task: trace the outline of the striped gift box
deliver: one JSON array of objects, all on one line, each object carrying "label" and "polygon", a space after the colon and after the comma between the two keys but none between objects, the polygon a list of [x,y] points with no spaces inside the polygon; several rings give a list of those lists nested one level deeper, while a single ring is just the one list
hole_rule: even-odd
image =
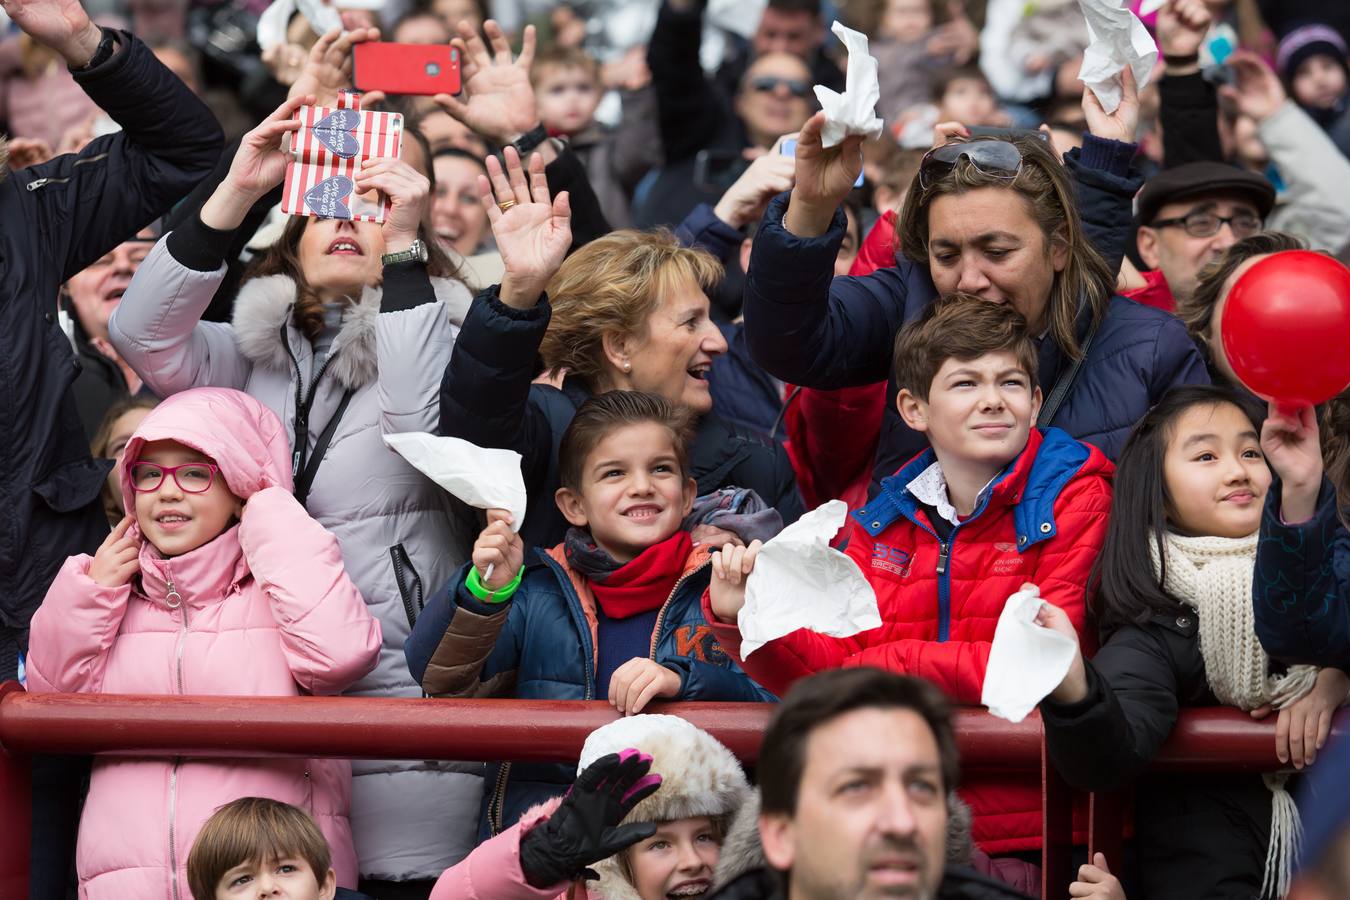
[{"label": "striped gift box", "polygon": [[401,114],[360,110],[359,96],[343,92],[336,108],[301,106],[297,115],[302,127],[292,140],[292,160],[287,166],[281,210],[292,215],[334,218],[382,223],[388,207],[387,200],[374,200],[372,194],[357,196],[354,184],[362,163],[367,159],[399,157],[404,133]]}]

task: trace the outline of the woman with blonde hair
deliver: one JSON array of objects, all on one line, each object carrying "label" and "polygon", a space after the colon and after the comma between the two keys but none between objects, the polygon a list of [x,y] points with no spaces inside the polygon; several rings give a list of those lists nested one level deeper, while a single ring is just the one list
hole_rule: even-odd
[{"label": "woman with blonde hair", "polygon": [[[486,161],[491,178],[480,178],[480,189],[505,266],[503,281],[474,298],[446,369],[441,391],[441,432],[485,446],[519,451],[529,499],[521,535],[527,544],[550,547],[562,540],[568,526],[552,499],[559,483],[557,447],[578,406],[593,394],[615,389],[651,392],[690,410],[699,418],[689,463],[700,497],[726,487],[749,488],[790,523],[803,511],[786,451],[717,417],[706,378],[714,359],[727,351],[727,343],[710,316],[708,295],[723,274],[722,266],[707,251],[682,247],[668,231],[620,230],[590,242],[563,261],[571,240],[567,193],[549,198],[540,157],[531,158],[528,177],[513,149],[507,148],[505,169],[492,157]],[[560,387],[533,383],[540,355],[545,370],[563,374]],[[735,537],[703,525],[695,540]]]}]

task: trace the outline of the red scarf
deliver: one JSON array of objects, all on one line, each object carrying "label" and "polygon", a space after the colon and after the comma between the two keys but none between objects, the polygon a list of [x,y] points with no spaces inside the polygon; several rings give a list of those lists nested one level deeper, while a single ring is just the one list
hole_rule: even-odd
[{"label": "red scarf", "polygon": [[608,566],[597,566],[594,551],[609,557],[591,543],[591,553],[580,552],[572,540],[565,541],[565,551],[569,564],[586,576],[598,603],[608,618],[623,619],[656,609],[664,604],[683,572],[692,549],[692,539],[687,531],[679,530],[669,538],[648,548],[630,562],[607,571]]}]

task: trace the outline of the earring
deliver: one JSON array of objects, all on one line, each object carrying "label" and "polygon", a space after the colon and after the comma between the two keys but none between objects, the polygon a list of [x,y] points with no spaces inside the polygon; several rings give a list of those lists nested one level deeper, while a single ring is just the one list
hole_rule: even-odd
[{"label": "earring", "polygon": [[623,368],[626,373],[631,371],[631,363],[625,362]]}]

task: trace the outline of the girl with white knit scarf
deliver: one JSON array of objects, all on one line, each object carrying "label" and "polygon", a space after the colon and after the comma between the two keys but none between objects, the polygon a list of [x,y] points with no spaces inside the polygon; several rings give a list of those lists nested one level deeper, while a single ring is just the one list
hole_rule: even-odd
[{"label": "girl with white knit scarf", "polygon": [[[1235,706],[1259,718],[1278,710],[1276,757],[1298,769],[1311,762],[1329,731],[1332,713],[1350,696],[1350,678],[1338,670],[1274,664],[1262,650],[1253,626],[1252,580],[1261,515],[1272,477],[1270,466],[1290,462],[1273,430],[1264,439],[1244,401],[1228,389],[1204,386],[1173,389],[1138,424],[1118,458],[1112,519],[1096,572],[1097,594],[1093,607],[1107,640],[1089,663],[1079,655],[1062,683],[1041,706],[1052,762],[1071,785],[1082,790],[1112,790],[1144,773],[1184,707]],[[1136,784],[1135,844],[1142,898],[1274,898],[1286,895],[1300,834],[1298,812],[1287,789],[1289,770],[1262,775],[1146,775]],[[1052,607],[1041,612],[1041,624],[1072,636],[1074,628]]]}]

